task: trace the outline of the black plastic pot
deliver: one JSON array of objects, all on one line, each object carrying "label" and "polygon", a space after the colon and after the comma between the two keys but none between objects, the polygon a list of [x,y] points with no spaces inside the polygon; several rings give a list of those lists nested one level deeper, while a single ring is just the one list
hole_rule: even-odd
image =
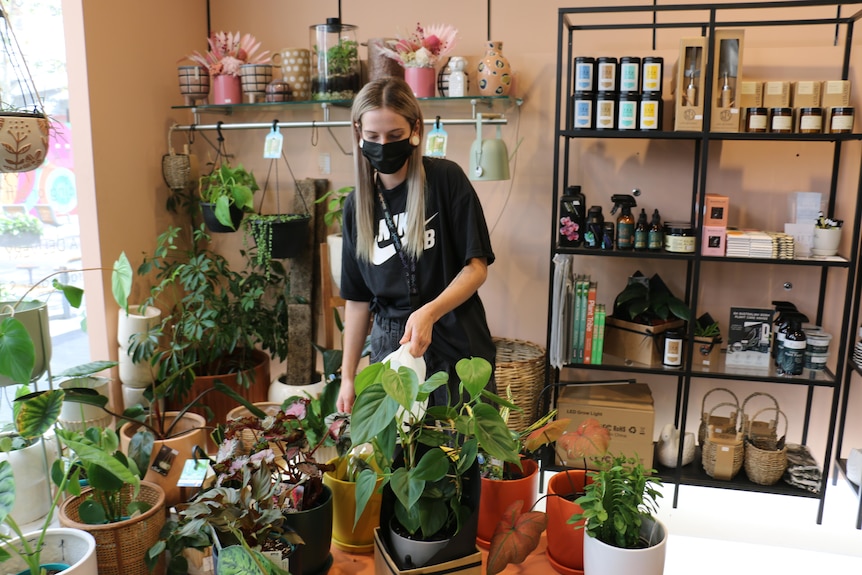
[{"label": "black plastic pot", "polygon": [[295,575],[313,575],[326,573],[332,562],[332,556],[330,552],[332,533],[333,510],[332,505],[332,491],[324,484],[325,500],[318,507],[305,511],[284,514],[284,524],[294,530],[303,540],[304,544],[300,545],[298,553],[302,568]]},{"label": "black plastic pot", "polygon": [[[300,215],[286,221],[267,221],[253,220],[249,223],[253,229],[253,237],[260,237],[259,227],[272,226],[271,258],[276,259],[293,258],[302,254],[308,242],[308,227],[310,220],[310,215]],[[258,245],[258,250],[266,247]]]},{"label": "black plastic pot", "polygon": [[230,210],[231,220],[233,224],[233,228],[226,226],[219,221],[215,214],[215,204],[203,202],[200,204],[204,221],[209,231],[215,233],[228,233],[235,232],[238,228],[243,218],[243,214],[242,210],[234,205],[230,205]]}]

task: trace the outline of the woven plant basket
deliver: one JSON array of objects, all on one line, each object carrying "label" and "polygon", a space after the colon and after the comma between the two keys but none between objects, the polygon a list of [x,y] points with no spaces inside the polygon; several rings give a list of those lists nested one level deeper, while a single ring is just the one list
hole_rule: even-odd
[{"label": "woven plant basket", "polygon": [[[698,444],[703,446],[707,436],[708,425],[713,425],[717,429],[722,430],[735,428],[737,424],[737,413],[739,409],[739,402],[737,397],[731,390],[724,388],[714,388],[703,395],[701,412],[702,416],[698,432]],[[707,410],[706,405],[707,398],[715,392],[720,392],[728,394],[733,398],[733,403],[736,407],[736,411],[733,411],[729,417],[714,415],[710,416]]]},{"label": "woven plant basket", "polygon": [[513,402],[524,411],[512,410],[509,415],[508,428],[519,433],[537,420],[537,400],[545,380],[545,348],[528,341],[500,338],[493,338],[496,348],[495,375],[497,394],[506,398],[506,388],[510,388]]},{"label": "woven plant basket", "polygon": [[[746,438],[754,439],[756,444],[763,449],[773,450],[777,449],[777,442],[778,438],[776,429],[780,411],[780,407],[776,398],[768,393],[760,392],[755,392],[750,395],[743,401],[741,409],[742,415],[742,424],[741,428]],[[772,402],[773,406],[762,409],[756,413],[759,414],[764,411],[774,411],[776,415],[774,420],[759,421],[756,417],[749,417],[746,409],[750,401],[758,398],[766,398]]]},{"label": "woven plant basket", "polygon": [[[158,541],[160,532],[165,522],[165,494],[161,487],[153,483],[142,481],[137,499],[151,504],[151,508],[139,516],[114,523],[95,525],[81,523],[78,511],[80,505],[92,490],[91,488],[84,489],[80,496],[67,498],[59,508],[59,521],[62,526],[83,530],[93,535],[97,544],[98,575],[149,575],[144,559],[148,550]],[[127,487],[122,499],[124,505],[129,502],[132,492],[132,485]],[[158,566],[154,573],[161,572],[162,567]]]},{"label": "woven plant basket", "polygon": [[[781,479],[787,467],[787,448],[783,441],[780,444],[780,448],[770,439],[763,440],[756,437],[746,437],[744,466],[746,474],[752,482],[762,485],[773,485]],[[782,435],[786,435],[788,422],[784,411],[778,410],[778,414],[784,418],[784,431]],[[756,421],[758,416],[765,411],[770,411],[774,408],[763,408],[752,417],[752,421]]]},{"label": "woven plant basket", "polygon": [[[708,425],[707,436],[702,446],[702,465],[708,476],[723,480],[731,480],[736,476],[742,467],[745,452],[742,433],[732,429],[726,432],[718,432],[716,426]],[[717,463],[720,458],[732,457],[729,473],[723,473]],[[727,402],[716,404],[707,414],[710,418],[715,410],[722,407],[730,407],[738,410],[737,405]]]}]

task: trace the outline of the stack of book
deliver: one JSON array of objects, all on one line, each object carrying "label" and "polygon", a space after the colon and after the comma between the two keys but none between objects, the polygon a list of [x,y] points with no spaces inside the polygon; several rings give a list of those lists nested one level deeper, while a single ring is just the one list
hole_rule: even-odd
[{"label": "stack of book", "polygon": [[597,364],[602,364],[602,352],[606,312],[605,305],[596,303],[597,289],[597,282],[591,281],[589,276],[575,276],[572,306],[572,335],[570,341],[571,348],[570,363]]},{"label": "stack of book", "polygon": [[777,259],[793,259],[794,249],[794,242],[793,237],[781,232],[768,232],[756,230],[748,230],[728,229],[726,233],[726,257],[735,257]]}]

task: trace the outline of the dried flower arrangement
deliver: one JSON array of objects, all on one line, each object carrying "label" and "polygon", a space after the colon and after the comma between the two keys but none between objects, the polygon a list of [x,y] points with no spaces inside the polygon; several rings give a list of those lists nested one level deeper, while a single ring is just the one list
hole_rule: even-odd
[{"label": "dried flower arrangement", "polygon": [[409,35],[405,37],[400,36],[395,40],[386,41],[380,48],[386,56],[395,60],[404,68],[417,67],[434,67],[441,58],[450,53],[456,44],[457,29],[447,24],[434,24],[422,27],[421,23],[417,23],[415,30]]},{"label": "dried flower arrangement", "polygon": [[205,55],[197,51],[186,57],[208,69],[210,76],[227,75],[240,76],[240,66],[244,64],[259,64],[269,62],[270,54],[269,50],[258,53],[261,44],[249,33],[240,36],[240,32],[233,33],[221,31],[213,34],[208,40],[210,49]]}]

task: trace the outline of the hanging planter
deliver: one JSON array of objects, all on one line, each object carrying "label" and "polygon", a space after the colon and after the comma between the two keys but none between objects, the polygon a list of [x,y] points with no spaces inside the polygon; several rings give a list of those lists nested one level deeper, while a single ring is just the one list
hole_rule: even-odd
[{"label": "hanging planter", "polygon": [[228,206],[229,221],[231,225],[225,225],[216,214],[217,205],[212,203],[203,202],[200,204],[204,221],[209,231],[215,233],[228,233],[235,232],[243,219],[243,211],[234,205]]},{"label": "hanging planter", "polygon": [[311,215],[303,214],[287,214],[285,215],[251,215],[246,220],[247,230],[253,238],[258,250],[256,258],[260,265],[268,267],[270,259],[294,258],[302,254],[307,243],[308,235],[307,233]]}]

